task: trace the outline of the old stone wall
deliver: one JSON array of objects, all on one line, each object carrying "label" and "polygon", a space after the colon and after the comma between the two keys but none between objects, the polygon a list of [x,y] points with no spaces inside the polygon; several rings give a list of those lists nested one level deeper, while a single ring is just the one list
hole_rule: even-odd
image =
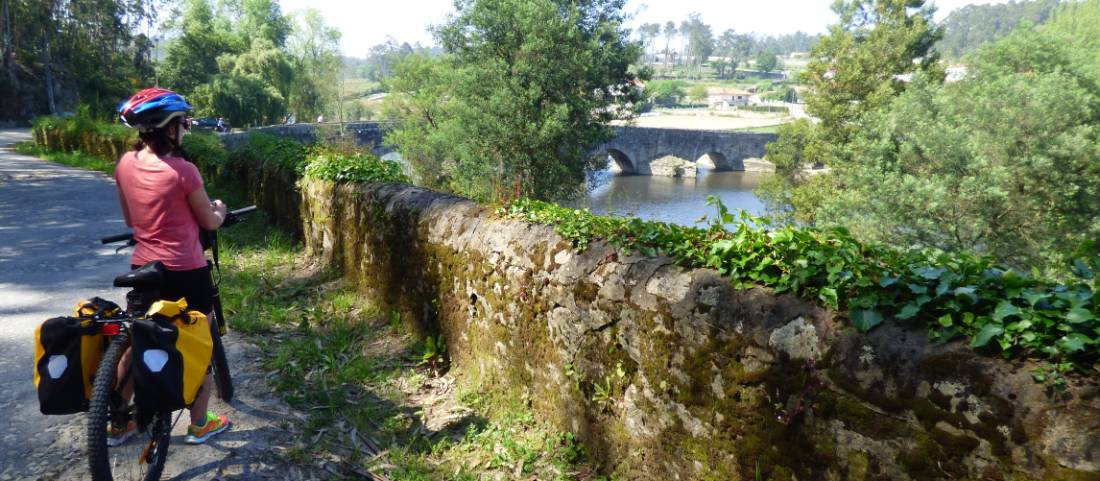
[{"label": "old stone wall", "polygon": [[790,295],[776,295],[765,289],[737,290],[711,269],[684,270],[667,259],[627,254],[598,241],[581,253],[545,226],[497,218],[490,210],[467,200],[405,185],[339,185],[318,181],[300,182],[302,230],[308,251],[343,269],[369,296],[400,311],[424,332],[444,334],[454,369],[492,389],[525,395],[534,410],[564,429],[578,434],[596,459],[624,480],[1100,480],[1100,391],[1095,378],[1071,378],[1063,391],[1033,382],[1031,372],[1038,364],[978,356],[963,344],[932,345],[924,328],[890,321],[865,336],[837,321],[832,312]]}]

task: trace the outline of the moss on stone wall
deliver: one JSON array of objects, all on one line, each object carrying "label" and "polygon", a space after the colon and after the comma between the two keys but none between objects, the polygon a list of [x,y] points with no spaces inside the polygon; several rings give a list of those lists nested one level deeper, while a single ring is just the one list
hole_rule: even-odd
[{"label": "moss on stone wall", "polygon": [[[353,186],[306,180],[301,184],[303,232],[309,251],[344,270],[368,295],[395,310],[418,332],[444,335],[455,372],[502,399],[519,400],[564,429],[576,433],[606,470],[627,479],[794,479],[1099,479],[1099,453],[1087,446],[1100,444],[1100,407],[1095,380],[1071,379],[1067,398],[1045,392],[1026,375],[1030,366],[979,357],[957,345],[932,346],[920,330],[896,325],[863,335],[838,325],[830,312],[791,296],[776,296],[763,289],[735,290],[713,271],[680,269],[666,259],[627,255],[597,241],[584,253],[574,251],[547,227],[499,219],[473,203],[410,186],[384,185]],[[1072,404],[1077,431],[1043,414]]]}]

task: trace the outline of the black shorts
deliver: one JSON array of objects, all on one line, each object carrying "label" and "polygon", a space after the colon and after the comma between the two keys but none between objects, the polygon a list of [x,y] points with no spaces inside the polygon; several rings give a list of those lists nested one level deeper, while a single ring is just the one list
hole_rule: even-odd
[{"label": "black shorts", "polygon": [[[189,309],[208,314],[213,311],[213,304],[214,288],[209,265],[200,268],[186,271],[180,271],[164,270],[165,281],[161,289],[161,298],[168,300],[175,301],[181,298],[185,298]],[[142,266],[131,265],[131,269],[136,269]]]}]

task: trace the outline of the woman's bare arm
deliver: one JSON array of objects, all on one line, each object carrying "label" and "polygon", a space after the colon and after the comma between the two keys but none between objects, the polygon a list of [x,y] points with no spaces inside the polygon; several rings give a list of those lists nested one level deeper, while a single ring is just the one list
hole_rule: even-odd
[{"label": "woman's bare arm", "polygon": [[120,186],[117,189],[120,205],[124,218],[127,227],[133,228],[133,224],[131,219],[131,215],[128,206],[125,195]]},{"label": "woman's bare arm", "polygon": [[227,213],[226,206],[219,201],[211,202],[204,188],[200,188],[188,195],[188,201],[192,211],[195,215],[200,227],[207,230],[213,230],[218,228],[223,222]]}]

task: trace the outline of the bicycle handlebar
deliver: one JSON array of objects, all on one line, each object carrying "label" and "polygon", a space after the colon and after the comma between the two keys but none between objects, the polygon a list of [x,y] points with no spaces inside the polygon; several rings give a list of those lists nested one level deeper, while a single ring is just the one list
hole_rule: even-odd
[{"label": "bicycle handlebar", "polygon": [[119,234],[106,237],[102,238],[101,241],[102,244],[107,244],[119,242],[132,240],[134,234],[130,233],[126,233],[124,234]]},{"label": "bicycle handlebar", "polygon": [[[224,228],[241,221],[244,216],[257,210],[256,205],[252,205],[228,212],[223,224]],[[101,239],[101,244],[108,244],[126,241],[127,242],[133,242],[133,232],[108,236]]]}]

